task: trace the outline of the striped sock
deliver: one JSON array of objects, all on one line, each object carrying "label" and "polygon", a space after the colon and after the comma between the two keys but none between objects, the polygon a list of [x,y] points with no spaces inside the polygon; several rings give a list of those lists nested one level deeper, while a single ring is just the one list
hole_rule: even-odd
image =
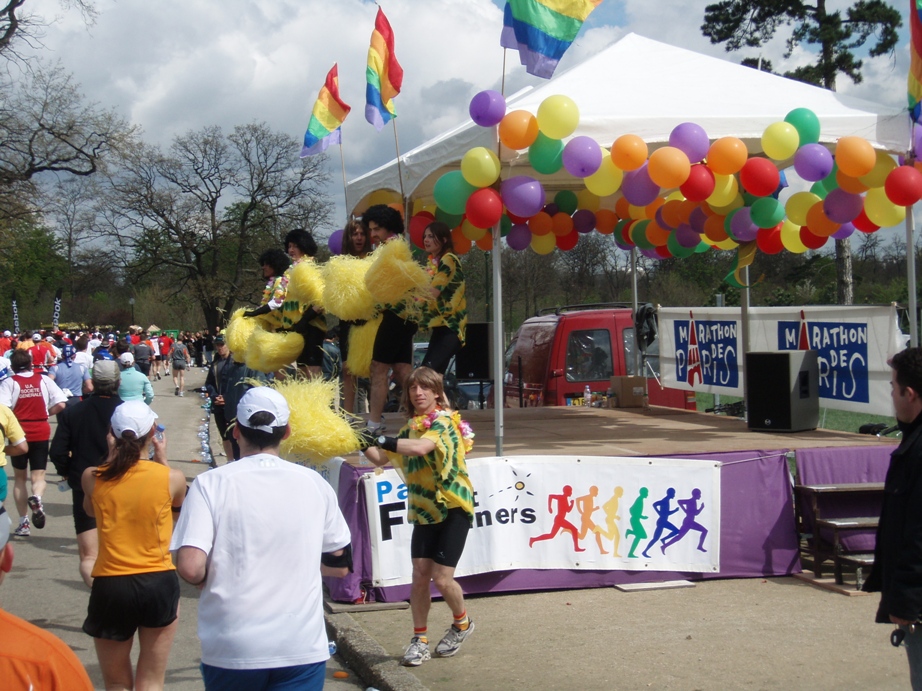
[{"label": "striped sock", "polygon": [[466,609],[458,615],[453,615],[454,617],[453,625],[461,631],[465,631],[469,627],[470,621],[467,615]]},{"label": "striped sock", "polygon": [[420,642],[428,644],[427,627],[418,628],[414,627],[414,637],[419,638]]}]

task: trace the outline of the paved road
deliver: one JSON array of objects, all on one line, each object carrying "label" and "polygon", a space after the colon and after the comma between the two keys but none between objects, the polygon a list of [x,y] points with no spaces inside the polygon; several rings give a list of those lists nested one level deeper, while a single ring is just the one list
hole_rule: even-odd
[{"label": "paved road", "polygon": [[[102,689],[102,680],[91,638],[81,631],[89,593],[77,571],[78,559],[71,512],[71,492],[60,493],[52,483],[58,479],[52,471],[45,499],[48,521],[44,530],[33,529],[31,538],[13,538],[16,552],[14,568],[0,587],[0,607],[54,633],[72,647],[86,667],[95,686]],[[165,379],[154,383],[156,397],[152,406],[165,426],[170,463],[183,471],[190,482],[208,467],[192,461],[201,458],[201,441],[198,436],[205,417],[201,398],[191,391],[181,398],[174,396],[172,383]],[[196,633],[198,590],[183,583],[180,608],[180,625],[170,658],[166,681],[167,689],[185,691],[203,688],[199,671],[200,646]],[[367,686],[336,656],[327,666],[327,688],[334,691],[353,691]],[[192,370],[187,377],[189,389],[204,384],[204,370]],[[12,468],[8,464],[7,472],[10,477],[10,492],[5,504],[12,517],[15,512],[12,496]],[[221,449],[213,423],[210,428],[215,440],[212,446],[216,454]],[[345,680],[332,678],[335,671],[346,671],[350,676]],[[226,459],[219,457],[222,465]]]}]

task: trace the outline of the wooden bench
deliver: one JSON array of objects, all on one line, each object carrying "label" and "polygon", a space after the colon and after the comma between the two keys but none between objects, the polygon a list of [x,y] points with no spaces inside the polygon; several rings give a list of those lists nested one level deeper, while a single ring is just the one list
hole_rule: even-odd
[{"label": "wooden bench", "polygon": [[[832,550],[832,558],[834,565],[835,582],[840,585],[843,583],[842,568],[845,563],[854,565],[869,566],[873,563],[873,554],[861,553],[848,553],[841,544],[842,533],[851,531],[876,529],[879,522],[879,517],[860,517],[852,518],[817,519],[815,523],[817,528],[814,538],[819,541],[819,530],[824,528],[829,530],[833,533]],[[856,574],[856,581],[860,577]],[[860,589],[860,582],[857,589]]]}]

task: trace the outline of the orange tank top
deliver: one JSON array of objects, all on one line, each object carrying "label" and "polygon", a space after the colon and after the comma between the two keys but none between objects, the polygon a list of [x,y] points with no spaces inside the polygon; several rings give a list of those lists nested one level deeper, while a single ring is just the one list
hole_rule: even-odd
[{"label": "orange tank top", "polygon": [[96,479],[92,497],[92,501],[97,523],[99,550],[92,576],[116,576],[174,570],[169,547],[173,527],[168,467],[155,462],[140,460],[118,480]]}]

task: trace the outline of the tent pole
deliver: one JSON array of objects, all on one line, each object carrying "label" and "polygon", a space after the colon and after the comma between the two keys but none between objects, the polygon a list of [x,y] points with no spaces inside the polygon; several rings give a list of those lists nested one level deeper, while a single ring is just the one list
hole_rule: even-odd
[{"label": "tent pole", "polygon": [[744,287],[741,292],[741,328],[743,375],[742,387],[744,404],[748,407],[748,397],[746,369],[746,355],[749,351],[750,345],[749,320],[750,298],[750,293],[749,266],[744,266],[742,273],[742,282]]},{"label": "tent pole", "polygon": [[914,235],[915,226],[914,221],[914,207],[909,207],[906,219],[907,276],[908,288],[908,304],[910,331],[910,345],[917,348],[919,344],[919,338],[917,318],[917,304]]},{"label": "tent pole", "polygon": [[495,450],[496,456],[503,456],[504,415],[504,336],[502,316],[502,296],[501,253],[502,245],[500,224],[498,222],[493,228],[492,269],[493,291],[493,364],[494,422]]},{"label": "tent pole", "polygon": [[[630,256],[631,277],[632,299],[632,314],[635,321],[638,309],[638,292],[637,269],[637,251],[635,246],[632,246]],[[640,335],[637,331],[636,321],[635,323],[634,372],[636,376],[645,376],[645,372],[641,371],[641,357],[639,343],[640,345]]]}]

